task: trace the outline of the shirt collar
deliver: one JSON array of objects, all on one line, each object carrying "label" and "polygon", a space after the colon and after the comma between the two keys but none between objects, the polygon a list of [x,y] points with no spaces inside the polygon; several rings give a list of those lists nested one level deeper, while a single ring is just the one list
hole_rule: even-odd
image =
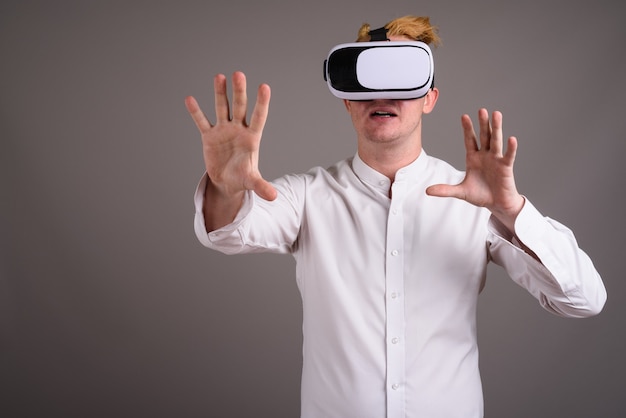
[{"label": "shirt collar", "polygon": [[[352,169],[360,180],[387,195],[392,183],[388,177],[368,166],[360,157],[357,152],[353,159]],[[406,166],[399,169],[396,173],[395,182],[408,181],[417,181],[421,176],[420,174],[425,170],[428,157],[423,148],[419,156],[411,163]]]}]

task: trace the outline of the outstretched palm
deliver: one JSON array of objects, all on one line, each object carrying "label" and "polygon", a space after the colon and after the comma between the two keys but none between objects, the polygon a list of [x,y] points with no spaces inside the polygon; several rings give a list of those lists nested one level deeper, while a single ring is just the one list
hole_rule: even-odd
[{"label": "outstretched palm", "polygon": [[493,113],[491,123],[486,109],[480,109],[478,115],[480,131],[479,146],[469,115],[463,115],[462,120],[466,152],[466,175],[463,181],[457,185],[446,185],[442,184],[430,186],[427,190],[428,194],[434,196],[459,198],[477,206],[486,207],[508,227],[512,229],[515,218],[523,206],[525,200],[517,191],[514,179],[513,168],[517,147],[517,140],[513,137],[509,137],[506,150],[503,154],[502,119],[502,114],[497,111]]},{"label": "outstretched palm", "polygon": [[270,94],[269,86],[264,84],[259,87],[255,106],[249,124],[246,120],[247,105],[246,80],[244,73],[236,72],[233,76],[233,102],[231,115],[227,92],[227,81],[224,75],[217,75],[214,80],[216,120],[214,125],[209,122],[193,97],[187,97],[185,101],[187,109],[201,133],[206,170],[212,184],[222,193],[227,196],[234,196],[246,190],[252,190],[264,199],[273,200],[276,196],[276,191],[270,183],[263,179],[258,169],[259,147],[269,108]]}]

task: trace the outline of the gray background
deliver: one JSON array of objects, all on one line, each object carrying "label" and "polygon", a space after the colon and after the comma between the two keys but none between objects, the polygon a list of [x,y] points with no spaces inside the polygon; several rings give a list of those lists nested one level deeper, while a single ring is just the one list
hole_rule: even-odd
[{"label": "gray background", "polygon": [[0,415],[4,417],[191,417],[298,416],[301,355],[301,306],[291,257],[269,255],[229,257],[206,250],[196,241],[192,228],[192,194],[203,169],[199,136],[183,105],[185,95],[196,95],[208,116],[213,114],[212,75],[242,70],[248,74],[251,98],[260,82],[271,84],[273,95],[261,153],[261,171],[267,179],[331,163],[355,153],[355,136],[344,106],[327,91],[322,79],[322,60],[333,45],[354,40],[358,28],[365,20],[376,27],[404,14],[430,15],[445,43],[435,51],[440,100],[434,113],[425,118],[425,149],[463,169],[464,151],[460,125],[461,113],[475,114],[480,105],[504,111],[505,135],[517,135],[520,143],[516,171],[519,189],[544,213],[571,227],[603,276],[610,298],[602,315],[586,320],[562,319],[549,314],[494,266],[480,302],[479,333],[487,417],[624,417],[625,338],[624,253],[625,106],[624,11],[619,2],[603,0],[582,3],[539,1],[310,1],[18,1],[4,0],[0,6],[0,211]]}]

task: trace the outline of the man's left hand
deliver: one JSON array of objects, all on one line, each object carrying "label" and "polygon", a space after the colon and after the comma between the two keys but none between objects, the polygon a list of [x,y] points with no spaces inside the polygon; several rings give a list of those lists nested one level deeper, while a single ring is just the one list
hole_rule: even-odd
[{"label": "man's left hand", "polygon": [[471,119],[467,114],[462,116],[462,121],[466,151],[466,175],[462,182],[457,185],[436,184],[426,188],[427,195],[442,197],[452,197],[464,200],[474,205],[487,208],[513,233],[515,220],[526,200],[517,191],[514,179],[513,168],[517,147],[517,140],[514,136],[508,138],[506,152],[503,153],[502,118],[502,113],[498,111],[493,112],[490,124],[488,111],[482,107],[478,113],[480,134],[478,143]]}]

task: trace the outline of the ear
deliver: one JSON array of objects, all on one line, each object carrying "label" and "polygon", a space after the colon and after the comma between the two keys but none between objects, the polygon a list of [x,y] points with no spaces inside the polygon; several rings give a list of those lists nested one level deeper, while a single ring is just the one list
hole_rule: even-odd
[{"label": "ear", "polygon": [[424,103],[423,112],[425,114],[431,113],[434,108],[438,98],[439,93],[438,88],[434,87],[426,94]]},{"label": "ear", "polygon": [[350,101],[346,99],[343,99],[344,105],[345,106],[347,111],[350,112],[351,110]]}]

